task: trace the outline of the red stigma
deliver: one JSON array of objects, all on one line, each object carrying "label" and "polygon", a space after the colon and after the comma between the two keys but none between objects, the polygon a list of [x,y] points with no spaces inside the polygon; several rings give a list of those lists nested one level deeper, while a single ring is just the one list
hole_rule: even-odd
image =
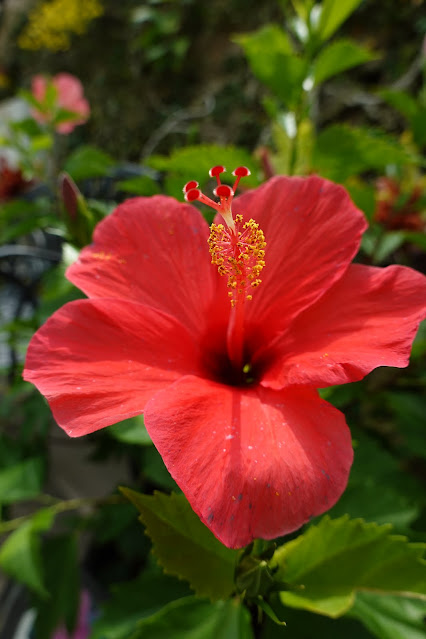
[{"label": "red stigma", "polygon": [[183,192],[186,193],[193,189],[195,189],[197,188],[199,184],[196,181],[192,180],[185,184],[184,189],[183,187]]},{"label": "red stigma", "polygon": [[232,174],[235,176],[244,177],[249,176],[251,173],[249,169],[247,167],[241,166],[242,167],[237,167],[233,172]]},{"label": "red stigma", "polygon": [[231,187],[227,185],[221,184],[213,191],[214,195],[221,198],[223,197],[225,198],[229,198],[234,196],[234,192],[232,188]]},{"label": "red stigma", "polygon": [[200,197],[202,194],[200,190],[195,188],[191,188],[191,189],[185,192],[185,200],[189,202],[195,201],[200,199]]},{"label": "red stigma", "polygon": [[218,165],[219,166],[212,167],[209,172],[210,177],[217,177],[222,173],[226,171],[226,169],[224,166]]},{"label": "red stigma", "polygon": [[220,198],[220,202],[216,202],[210,198],[203,194],[201,190],[197,188],[199,184],[195,180],[188,182],[183,189],[185,200],[191,202],[198,200],[214,209],[220,213],[231,231],[235,231],[235,226],[231,210],[231,205],[236,189],[241,178],[250,175],[250,170],[246,167],[241,166],[236,168],[232,173],[236,178],[233,187],[221,183],[220,174],[226,171],[225,166],[218,165],[211,168],[209,172],[210,177],[216,178],[217,182],[217,186],[213,192],[216,197]]}]

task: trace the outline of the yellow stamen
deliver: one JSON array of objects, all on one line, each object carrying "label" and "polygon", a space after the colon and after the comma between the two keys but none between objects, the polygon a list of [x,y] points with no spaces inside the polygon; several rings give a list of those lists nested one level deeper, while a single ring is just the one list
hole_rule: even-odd
[{"label": "yellow stamen", "polygon": [[252,300],[250,289],[255,288],[262,282],[259,276],[265,264],[264,260],[266,243],[263,232],[252,218],[247,222],[243,223],[243,216],[239,214],[235,218],[235,233],[221,224],[212,224],[208,242],[213,264],[217,265],[219,274],[229,277],[227,285],[232,291],[229,295],[232,299],[231,303],[235,304],[237,298],[244,294],[247,300]]}]

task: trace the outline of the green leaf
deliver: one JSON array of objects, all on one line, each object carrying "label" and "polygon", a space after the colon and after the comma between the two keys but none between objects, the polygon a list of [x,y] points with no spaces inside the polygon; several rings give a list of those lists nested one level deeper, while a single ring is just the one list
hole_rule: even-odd
[{"label": "green leaf", "polygon": [[198,600],[192,596],[170,603],[157,613],[141,622],[136,630],[128,639],[250,639],[254,639],[250,621],[250,615],[247,609],[236,600],[220,601],[213,603]]},{"label": "green leaf", "polygon": [[33,498],[40,494],[41,490],[43,475],[43,462],[41,458],[35,457],[5,468],[0,471],[0,502],[7,503]]},{"label": "green leaf", "polygon": [[134,507],[128,501],[121,503],[117,503],[105,504],[98,508],[93,521],[92,534],[98,544],[104,544],[119,539],[123,539],[126,533],[126,529],[135,522],[135,514]]},{"label": "green leaf", "polygon": [[28,521],[23,524],[6,539],[0,550],[0,566],[4,572],[19,582],[24,584],[34,591],[42,597],[48,596],[44,583],[41,555],[39,534],[44,531],[49,529],[53,523],[54,515],[50,509],[45,509],[40,511]]},{"label": "green leaf", "polygon": [[383,98],[386,102],[401,113],[408,121],[412,120],[418,111],[419,106],[414,98],[406,92],[394,90],[385,90],[387,89],[379,91],[379,96]]},{"label": "green leaf", "polygon": [[413,132],[414,142],[421,148],[426,145],[426,106],[421,106],[416,113],[411,121],[411,127]]},{"label": "green leaf", "polygon": [[145,446],[146,445],[151,445],[152,441],[148,434],[144,424],[143,416],[139,415],[122,421],[112,426],[108,430],[108,434],[116,439],[125,443]]},{"label": "green leaf", "polygon": [[333,42],[322,50],[316,59],[314,65],[314,80],[316,85],[320,84],[331,77],[349,69],[377,58],[374,54],[367,49],[348,39],[341,39]]},{"label": "green leaf", "polygon": [[[380,524],[391,524],[400,532],[405,533],[410,525],[416,520],[420,512],[420,505],[423,492],[422,487],[415,479],[401,470],[399,460],[394,457],[373,439],[360,430],[353,429],[353,437],[356,443],[354,460],[347,488],[341,498],[329,513],[332,518],[336,518],[346,513],[354,518],[361,517],[366,520]],[[372,499],[371,495],[380,485],[380,499]]]},{"label": "green leaf", "polygon": [[155,446],[146,446],[141,450],[142,464],[141,463],[143,477],[157,488],[161,488],[169,492],[173,491],[178,493],[181,491],[171,476]]},{"label": "green leaf", "polygon": [[354,202],[364,213],[369,221],[372,222],[376,207],[376,191],[374,187],[357,179],[346,182],[345,186]]},{"label": "green leaf", "polygon": [[359,619],[378,639],[425,639],[425,616],[426,612],[424,602],[414,599],[410,599],[405,597],[383,596],[370,593],[359,593],[356,598],[356,602],[350,612],[350,616]]},{"label": "green leaf", "polygon": [[64,624],[71,633],[75,625],[80,597],[78,549],[76,537],[72,535],[63,535],[47,540],[42,552],[45,575],[45,584],[50,596],[47,600],[44,598],[36,603],[37,613],[35,626],[37,638],[51,637],[55,628]]},{"label": "green leaf", "polygon": [[43,133],[42,127],[32,118],[25,118],[25,119],[9,123],[10,128],[14,131],[18,133],[22,133],[30,138],[37,137]]},{"label": "green leaf", "polygon": [[342,182],[354,175],[373,169],[383,171],[386,166],[394,164],[400,166],[416,163],[418,158],[400,145],[398,141],[389,135],[385,135],[379,130],[336,124],[329,127],[319,133],[313,153],[313,168],[323,176],[338,182]]},{"label": "green leaf", "polygon": [[[308,23],[309,15],[314,4],[314,0],[291,0],[291,4],[292,4],[295,11],[301,20],[305,23]],[[281,0],[281,4],[283,5],[283,10],[286,10],[287,0]]]},{"label": "green leaf", "polygon": [[184,583],[173,577],[160,573],[158,567],[144,571],[138,578],[129,582],[113,585],[111,596],[102,606],[101,614],[95,622],[92,630],[91,639],[127,639],[131,634],[139,621],[154,614],[163,608],[168,603],[190,594],[188,587]]},{"label": "green leaf", "polygon": [[404,243],[405,239],[404,233],[401,231],[390,231],[383,233],[378,244],[375,248],[373,256],[373,260],[374,264],[381,264],[396,250]]},{"label": "green leaf", "polygon": [[187,580],[198,596],[214,599],[227,598],[234,590],[234,572],[239,553],[224,546],[200,520],[191,508],[184,495],[173,494],[169,496],[156,491],[153,496],[143,495],[123,487],[122,492],[134,504],[141,514],[140,518],[146,527],[146,533],[152,540],[154,553],[166,572]]},{"label": "green leaf", "polygon": [[327,515],[317,526],[312,526],[303,534],[278,549],[272,561],[277,568],[276,580],[286,582],[301,589],[279,593],[284,605],[305,609],[332,617],[337,617],[345,613],[353,605],[357,591],[371,591],[418,596],[426,599],[426,562],[422,559],[425,544],[410,544],[405,537],[392,535],[390,525],[381,526],[361,520],[351,520],[346,516],[332,521]]},{"label": "green leaf", "polygon": [[276,624],[280,626],[286,626],[286,621],[280,620],[270,604],[261,597],[256,598],[256,603],[261,610]]},{"label": "green leaf", "polygon": [[407,231],[403,231],[404,239],[409,242],[416,245],[420,248],[426,251],[426,235],[422,232]]},{"label": "green leaf", "polygon": [[358,620],[345,616],[335,619],[309,612],[305,610],[298,610],[294,608],[284,607],[275,593],[270,599],[274,609],[277,613],[279,618],[285,619],[286,623],[286,627],[280,627],[273,621],[265,615],[262,625],[261,639],[373,639],[373,637]]},{"label": "green leaf", "polygon": [[39,198],[36,202],[30,202],[19,199],[14,199],[0,205],[0,236],[3,244],[14,240],[37,229],[45,228],[51,225],[56,226],[60,224],[60,221],[56,215],[50,212],[51,204],[46,198]]},{"label": "green leaf", "polygon": [[262,27],[258,30],[249,34],[235,35],[234,40],[242,46],[250,61],[259,56],[263,58],[265,64],[268,59],[272,64],[278,55],[291,56],[294,52],[291,42],[286,32],[275,24],[270,24]]},{"label": "green leaf", "polygon": [[307,64],[305,60],[298,58],[292,49],[288,36],[282,29],[275,25],[267,25],[252,34],[235,36],[234,41],[241,45],[248,59],[251,68],[255,76],[278,97],[287,108],[291,108],[295,106],[303,89],[302,85],[307,73]]},{"label": "green leaf", "polygon": [[77,181],[90,178],[103,177],[107,175],[114,164],[114,160],[108,155],[102,151],[94,147],[88,146],[81,146],[74,153],[70,154],[62,170],[69,173],[74,180]]},{"label": "green leaf", "polygon": [[53,144],[53,138],[48,134],[43,134],[32,138],[30,146],[31,151],[36,153],[36,152],[52,148]]},{"label": "green leaf", "polygon": [[322,4],[322,10],[318,28],[318,32],[321,40],[328,40],[339,27],[356,9],[363,0],[324,0]]},{"label": "green leaf", "polygon": [[117,182],[116,187],[119,190],[133,195],[148,196],[154,195],[160,192],[159,184],[154,179],[146,175],[142,175]]},{"label": "green leaf", "polygon": [[426,444],[424,436],[424,423],[426,411],[426,399],[418,393],[394,391],[391,393],[385,393],[384,396],[386,402],[394,415],[395,420],[399,430],[399,448],[407,452],[411,455],[426,458]]}]

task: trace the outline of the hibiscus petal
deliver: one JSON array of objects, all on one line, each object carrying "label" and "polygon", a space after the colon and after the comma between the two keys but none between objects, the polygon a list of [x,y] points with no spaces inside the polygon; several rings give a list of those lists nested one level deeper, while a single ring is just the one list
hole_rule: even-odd
[{"label": "hibiscus petal", "polygon": [[254,292],[252,302],[247,305],[247,317],[251,322],[254,334],[258,329],[264,341],[266,329],[268,336],[285,328],[293,318],[319,298],[342,276],[358,249],[361,235],[367,226],[364,216],[353,204],[344,188],[316,176],[306,178],[275,177],[263,185],[236,198],[233,205],[233,212],[244,214],[244,219],[253,218],[263,230],[266,241],[265,267],[261,274],[262,283]]},{"label": "hibiscus petal", "polygon": [[348,270],[342,279],[316,304],[297,318],[288,331],[272,348],[278,355],[263,377],[262,384],[277,389],[290,384],[308,384],[317,388],[360,380],[373,369],[380,366],[404,367],[408,365],[411,346],[419,324],[426,314],[426,278],[421,274],[406,267],[392,266],[384,269],[354,264]]},{"label": "hibiscus petal", "polygon": [[230,547],[242,547],[257,537],[271,539],[297,529],[310,518],[327,510],[338,500],[346,485],[353,455],[349,430],[341,413],[319,397],[313,389],[295,388],[277,392],[259,387],[246,390],[224,386],[189,375],[157,395],[146,405],[145,424],[168,469],[201,519],[224,544]]},{"label": "hibiscus petal", "polygon": [[32,339],[28,348],[24,379],[33,383],[48,400],[55,418],[60,426],[71,436],[76,437],[92,432],[126,418],[142,413],[146,402],[158,391],[188,372],[197,372],[198,357],[192,337],[175,319],[151,308],[133,303],[113,300],[79,300],[68,304],[54,314],[39,330]]},{"label": "hibiscus petal", "polygon": [[90,297],[112,297],[131,300],[159,309],[179,319],[183,325],[190,327],[195,331],[203,330],[208,314],[207,310],[212,300],[219,278],[216,269],[211,266],[207,242],[209,231],[206,223],[198,211],[193,207],[166,196],[156,196],[149,198],[135,198],[127,200],[97,226],[94,235],[94,244],[82,250],[78,259],[67,271],[67,277]]}]

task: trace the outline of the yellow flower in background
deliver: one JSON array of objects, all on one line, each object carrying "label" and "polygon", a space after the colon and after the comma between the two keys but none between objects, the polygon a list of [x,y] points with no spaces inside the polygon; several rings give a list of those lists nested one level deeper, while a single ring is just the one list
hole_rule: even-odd
[{"label": "yellow flower in background", "polygon": [[18,45],[24,49],[36,50],[45,48],[55,51],[68,49],[71,45],[71,37],[74,33],[79,35],[85,32],[89,22],[103,14],[103,8],[101,0],[48,0],[37,5],[29,15],[28,22],[18,39]]}]

